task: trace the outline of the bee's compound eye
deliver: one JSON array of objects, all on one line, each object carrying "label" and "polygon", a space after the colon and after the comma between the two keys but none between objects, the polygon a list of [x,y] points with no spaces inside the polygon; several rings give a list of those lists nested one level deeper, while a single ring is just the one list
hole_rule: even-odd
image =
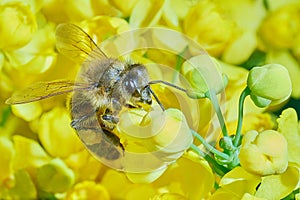
[{"label": "bee's compound eye", "polygon": [[152,103],[151,92],[150,93],[149,87],[144,87],[141,92],[141,98],[144,103],[150,104]]}]

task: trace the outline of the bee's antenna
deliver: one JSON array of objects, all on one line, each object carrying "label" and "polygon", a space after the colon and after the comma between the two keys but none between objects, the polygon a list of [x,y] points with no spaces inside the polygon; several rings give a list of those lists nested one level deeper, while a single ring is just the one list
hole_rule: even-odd
[{"label": "bee's antenna", "polygon": [[165,108],[164,107],[157,96],[154,92],[150,86],[149,84],[148,87],[150,92],[153,96],[163,111],[165,111]]},{"label": "bee's antenna", "polygon": [[155,84],[159,83],[164,84],[166,85],[174,88],[184,92],[187,93],[187,90],[174,84],[161,80],[153,80],[155,81],[151,81],[147,84],[152,85],[150,84]]}]

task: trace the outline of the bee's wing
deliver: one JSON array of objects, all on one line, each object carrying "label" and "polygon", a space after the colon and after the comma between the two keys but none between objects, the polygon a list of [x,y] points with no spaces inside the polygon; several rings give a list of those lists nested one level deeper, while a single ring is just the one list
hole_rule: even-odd
[{"label": "bee's wing", "polygon": [[40,100],[54,96],[66,93],[72,92],[76,90],[89,90],[95,87],[95,86],[87,84],[81,83],[75,83],[71,81],[63,80],[56,80],[58,81],[46,82],[38,82],[22,90],[15,92],[10,98],[6,100],[6,104],[18,104],[27,103]]},{"label": "bee's wing", "polygon": [[88,59],[96,59],[107,58],[107,57],[104,53],[97,45],[87,33],[79,27],[73,24],[64,23],[58,25],[56,31],[56,47],[60,53],[61,53],[75,61],[83,62],[84,61]]}]

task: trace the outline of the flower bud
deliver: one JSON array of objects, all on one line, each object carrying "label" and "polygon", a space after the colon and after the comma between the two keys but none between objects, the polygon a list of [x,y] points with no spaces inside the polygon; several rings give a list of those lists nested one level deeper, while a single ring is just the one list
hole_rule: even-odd
[{"label": "flower bud", "polygon": [[261,67],[255,67],[250,70],[247,81],[247,85],[251,92],[251,97],[255,104],[258,106],[268,105],[268,101],[271,101],[271,104],[277,104],[282,102],[287,99],[290,95],[292,91],[292,87],[290,78],[289,74],[287,70],[284,66],[277,64],[268,64]]},{"label": "flower bud", "polygon": [[[133,182],[151,182],[158,178],[162,173],[167,165],[177,160],[191,144],[193,142],[193,138],[186,120],[182,112],[176,109],[169,109],[162,111],[160,107],[156,106],[148,113],[139,109],[130,109],[120,114],[120,121],[117,127],[120,137],[121,142],[124,146],[125,150],[124,163],[124,171],[134,173],[129,175]],[[135,173],[143,173],[139,175],[133,175]]]},{"label": "flower bud", "polygon": [[192,98],[201,98],[205,97],[205,93],[212,89],[218,94],[223,91],[226,86],[228,82],[227,76],[221,72],[219,63],[214,59],[206,55],[199,55],[192,58],[183,63],[182,69],[182,73],[189,83],[190,87],[186,93]]},{"label": "flower bud", "polygon": [[21,3],[8,3],[0,6],[0,37],[1,39],[0,48],[7,49],[16,49],[21,47],[28,43],[31,39],[33,34],[36,30],[37,26],[34,15],[31,11],[29,6],[27,6]]},{"label": "flower bud", "polygon": [[241,166],[246,170],[253,173],[264,176],[267,175],[279,173],[283,173],[286,169],[288,165],[288,153],[287,142],[283,135],[278,132],[274,130],[266,130],[260,133],[254,130],[253,130],[246,133],[243,139],[240,151],[239,157]]},{"label": "flower bud", "polygon": [[75,178],[73,171],[67,167],[65,163],[60,159],[53,159],[53,160],[37,169],[37,183],[40,189],[44,190],[43,191],[55,193],[64,192],[72,186],[74,182]]}]

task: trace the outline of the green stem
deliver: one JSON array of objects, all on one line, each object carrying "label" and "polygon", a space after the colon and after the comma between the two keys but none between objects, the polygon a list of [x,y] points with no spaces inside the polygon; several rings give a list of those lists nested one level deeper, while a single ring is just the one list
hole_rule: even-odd
[{"label": "green stem", "polygon": [[236,134],[234,138],[233,144],[236,148],[239,145],[241,137],[241,132],[243,120],[243,116],[244,104],[245,99],[250,93],[251,91],[247,86],[242,92],[239,99],[238,116],[238,122],[236,130]]},{"label": "green stem", "polygon": [[218,100],[216,94],[214,90],[210,90],[205,93],[206,97],[210,99],[217,115],[221,128],[222,132],[224,137],[228,136],[228,133],[225,122],[223,115],[221,111],[220,104],[219,106]]},{"label": "green stem", "polygon": [[208,143],[206,142],[204,138],[201,138],[203,137],[198,134],[198,133],[191,129],[191,132],[196,139],[198,139],[204,146],[207,150],[215,155],[216,155],[221,158],[225,160],[228,160],[229,158],[230,157],[226,154],[219,151],[212,146]]},{"label": "green stem", "polygon": [[212,167],[213,171],[217,173],[218,175],[223,176],[229,171],[226,167],[219,165],[212,157],[207,154],[206,154],[199,149],[196,145],[192,144],[190,148],[196,153],[200,156],[204,158]]}]

